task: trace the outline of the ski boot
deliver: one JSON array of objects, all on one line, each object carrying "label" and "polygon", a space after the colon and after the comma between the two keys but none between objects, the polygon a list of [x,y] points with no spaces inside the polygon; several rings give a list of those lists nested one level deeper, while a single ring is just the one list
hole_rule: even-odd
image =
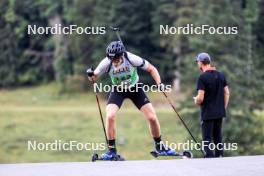
[{"label": "ski boot", "polygon": [[108,150],[107,152],[102,154],[100,158],[97,153],[94,153],[92,157],[92,160],[93,162],[97,160],[108,161],[123,161],[125,160],[122,156],[118,154],[114,151]]},{"label": "ski boot", "polygon": [[173,156],[185,158],[193,158],[193,154],[189,151],[177,152],[175,150],[171,149],[168,147],[164,146],[164,144],[160,144],[163,146],[159,147],[158,148],[157,146],[155,151],[151,151],[150,154],[154,157],[156,158],[160,156]]}]

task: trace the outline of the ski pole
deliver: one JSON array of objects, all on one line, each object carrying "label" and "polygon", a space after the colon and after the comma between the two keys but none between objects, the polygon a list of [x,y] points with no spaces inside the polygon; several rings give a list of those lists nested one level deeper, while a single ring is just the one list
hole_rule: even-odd
[{"label": "ski pole", "polygon": [[[195,137],[193,135],[190,130],[186,124],[183,119],[177,111],[175,107],[170,100],[167,95],[163,90],[162,92],[166,99],[169,103],[172,108],[182,123],[187,131],[188,131],[189,134],[192,138],[196,144],[199,144]],[[204,158],[205,154],[202,148],[201,149],[201,151]]]},{"label": "ski pole", "polygon": [[[106,144],[108,144],[108,140],[107,136],[104,122],[101,109],[99,100],[98,96],[97,91],[95,91],[95,95],[97,103],[97,104],[99,111],[100,116],[103,129],[106,142]],[[93,88],[95,83],[95,82],[96,81],[92,80]]]},{"label": "ski pole", "polygon": [[[119,32],[119,28],[117,27],[110,26],[109,28],[115,32],[117,37],[120,42],[121,40],[121,43],[123,43],[123,46],[124,44],[121,38]],[[125,47],[126,46],[124,46],[124,47]]]}]

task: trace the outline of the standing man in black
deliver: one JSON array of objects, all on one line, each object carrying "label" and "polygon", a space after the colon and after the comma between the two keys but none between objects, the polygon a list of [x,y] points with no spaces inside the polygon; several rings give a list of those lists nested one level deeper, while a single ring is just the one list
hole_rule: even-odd
[{"label": "standing man in black", "polygon": [[[197,83],[197,89],[198,93],[196,97],[194,97],[194,103],[200,106],[201,112],[201,123],[202,133],[205,155],[206,158],[217,157],[223,157],[222,130],[222,120],[226,115],[225,111],[228,105],[229,97],[229,91],[226,80],[224,74],[218,71],[210,65],[211,61],[209,54],[205,53],[201,53],[196,57],[196,61],[200,70],[203,72],[199,77]],[[215,144],[215,151],[211,150],[213,149],[209,147],[210,142],[211,143]]]}]

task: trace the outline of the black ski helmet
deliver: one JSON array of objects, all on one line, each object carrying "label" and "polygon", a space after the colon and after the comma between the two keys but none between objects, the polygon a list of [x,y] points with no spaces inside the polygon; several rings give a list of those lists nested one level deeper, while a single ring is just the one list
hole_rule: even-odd
[{"label": "black ski helmet", "polygon": [[122,42],[120,41],[113,41],[107,46],[106,51],[106,53],[107,57],[111,60],[122,55],[125,51],[125,48]]}]

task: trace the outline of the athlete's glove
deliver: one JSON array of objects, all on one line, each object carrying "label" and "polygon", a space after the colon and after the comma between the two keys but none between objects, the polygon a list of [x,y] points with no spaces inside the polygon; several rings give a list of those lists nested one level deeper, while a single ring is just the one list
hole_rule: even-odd
[{"label": "athlete's glove", "polygon": [[94,69],[93,68],[89,68],[89,70],[88,68],[86,72],[88,76],[89,77],[95,76],[94,75]]},{"label": "athlete's glove", "polygon": [[159,84],[158,85],[158,90],[162,92],[163,92],[167,89],[166,88],[165,84],[161,83]]}]

